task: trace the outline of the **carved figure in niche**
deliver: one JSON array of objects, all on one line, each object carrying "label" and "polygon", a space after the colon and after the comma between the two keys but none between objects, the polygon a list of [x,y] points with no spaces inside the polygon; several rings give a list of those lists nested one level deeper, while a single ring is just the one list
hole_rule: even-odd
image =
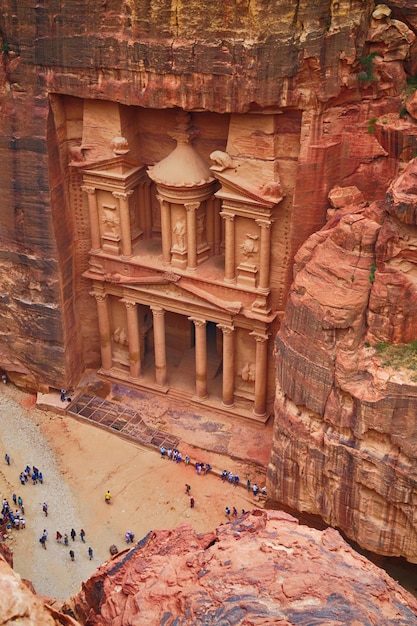
[{"label": "carved figure in niche", "polygon": [[122,346],[127,346],[128,344],[128,339],[126,331],[122,328],[116,328],[113,334],[113,339],[115,343],[117,343]]},{"label": "carved figure in niche", "polygon": [[109,234],[116,234],[119,223],[119,220],[115,212],[116,207],[103,207],[104,212],[103,215],[102,220]]},{"label": "carved figure in niche", "polygon": [[173,248],[180,251],[185,251],[185,245],[186,225],[184,219],[178,219],[175,224],[173,231],[174,236],[175,240]]},{"label": "carved figure in niche", "polygon": [[253,383],[255,380],[255,365],[252,363],[247,362],[243,367],[241,372],[241,376],[243,381]]},{"label": "carved figure in niche", "polygon": [[242,252],[242,255],[247,259],[251,257],[258,252],[258,247],[256,243],[258,239],[258,235],[250,234],[252,233],[246,233],[246,239],[239,246]]},{"label": "carved figure in niche", "polygon": [[198,245],[204,242],[205,220],[205,215],[204,213],[200,213],[197,218],[196,228],[197,232],[197,245]]},{"label": "carved figure in niche", "polygon": [[232,157],[226,152],[221,151],[217,150],[210,154],[210,159],[216,163],[214,167],[220,171],[227,169],[236,167],[236,164]]}]

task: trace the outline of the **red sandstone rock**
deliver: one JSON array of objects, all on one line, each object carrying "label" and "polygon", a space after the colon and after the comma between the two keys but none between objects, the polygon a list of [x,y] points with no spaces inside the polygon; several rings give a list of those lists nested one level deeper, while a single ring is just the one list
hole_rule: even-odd
[{"label": "red sandstone rock", "polygon": [[156,531],[149,534],[136,547],[101,566],[97,572],[68,603],[81,622],[93,626],[163,623],[167,625],[212,624],[305,624],[310,623],[331,624],[417,624],[417,601],[384,572],[352,550],[335,530],[318,531],[302,526],[292,517],[279,511],[255,511],[220,527],[214,533],[196,535],[191,526],[185,525],[171,531]]},{"label": "red sandstone rock", "polygon": [[417,431],[414,417],[417,410],[417,385],[412,371],[383,368],[373,348],[378,343],[408,343],[417,337],[417,289],[415,278],[417,234],[414,213],[417,200],[417,161],[413,160],[388,190],[385,205],[375,203],[369,207],[338,211],[323,229],[308,240],[296,256],[295,277],[282,326],[277,338],[277,375],[276,418],[273,449],[268,474],[268,494],[274,499],[296,509],[321,515],[328,523],[342,529],[348,536],[373,552],[404,557],[417,563],[417,529],[413,503],[417,495],[416,486]]},{"label": "red sandstone rock", "polygon": [[17,576],[3,558],[4,557],[0,556],[0,624],[5,625],[20,623],[29,626],[79,626],[79,622],[44,603],[42,599],[34,594],[32,590]]}]

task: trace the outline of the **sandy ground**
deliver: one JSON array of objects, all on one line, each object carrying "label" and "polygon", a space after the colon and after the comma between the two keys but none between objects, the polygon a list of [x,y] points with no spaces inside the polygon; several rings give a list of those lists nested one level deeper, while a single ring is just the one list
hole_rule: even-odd
[{"label": "sandy ground", "polygon": [[[193,467],[161,459],[160,454],[88,424],[80,423],[73,418],[39,410],[34,405],[36,399],[8,385],[0,390],[0,494],[11,502],[12,492],[22,496],[25,507],[26,529],[12,532],[12,537],[6,540],[14,552],[14,569],[23,577],[32,581],[38,593],[64,599],[77,592],[81,585],[109,555],[109,545],[116,544],[120,550],[126,548],[125,531],[132,530],[137,541],[153,529],[172,528],[184,522],[190,523],[198,532],[212,531],[219,524],[226,522],[225,507],[249,510],[260,504],[242,487],[235,488],[214,475],[198,476]],[[27,464],[37,466],[44,474],[44,484],[20,486],[19,474]],[[68,548],[55,542],[56,530],[69,535],[72,527],[78,535]],[[195,508],[191,509],[185,490],[185,483],[191,484],[191,494],[195,500]],[[48,533],[47,549],[43,550],[38,540],[45,528]],[[105,504],[104,495],[108,488],[113,496],[111,505]],[[86,531],[86,544],[82,543],[79,534],[81,527]],[[43,501],[48,503],[48,518],[42,512]],[[89,561],[87,549],[93,547],[94,559]],[[75,551],[75,562],[70,562],[69,548]],[[10,466],[3,460],[6,452],[11,456]]]}]

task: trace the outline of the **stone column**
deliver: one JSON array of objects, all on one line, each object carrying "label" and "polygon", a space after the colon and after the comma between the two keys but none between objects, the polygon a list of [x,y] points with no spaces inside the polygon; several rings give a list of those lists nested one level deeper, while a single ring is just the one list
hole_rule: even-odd
[{"label": "stone column", "polygon": [[166,386],[167,376],[166,347],[165,338],[165,318],[164,320],[165,311],[162,307],[156,306],[151,306],[153,317],[154,340],[155,362],[155,376],[157,385],[162,387]]},{"label": "stone column", "polygon": [[207,352],[206,329],[206,320],[189,317],[188,319],[194,323],[195,327],[195,351],[196,369],[195,373],[196,379],[196,395],[199,399],[203,399],[207,398]]},{"label": "stone column", "polygon": [[133,379],[137,379],[141,376],[140,341],[139,326],[137,310],[137,305],[135,302],[124,299],[122,301],[126,307],[127,321],[127,328],[129,347],[130,371],[130,377]]},{"label": "stone column", "polygon": [[268,335],[255,331],[254,331],[249,334],[254,337],[256,344],[255,371],[255,397],[253,413],[259,417],[264,417],[266,414],[266,398],[267,376],[267,365],[268,343]]},{"label": "stone column", "polygon": [[162,261],[164,265],[169,265],[171,261],[171,246],[172,242],[171,225],[170,207],[169,203],[165,200],[158,196],[158,200],[160,204],[161,210],[161,219],[162,241]]},{"label": "stone column", "polygon": [[95,187],[87,186],[86,185],[81,187],[82,191],[86,192],[88,195],[88,203],[89,217],[91,236],[91,252],[99,252],[101,248],[101,240],[99,220],[97,201],[96,191]]},{"label": "stone column", "polygon": [[220,214],[225,221],[225,271],[224,280],[231,283],[235,283],[235,244],[234,221],[234,215],[223,211]]},{"label": "stone column", "polygon": [[218,328],[220,328],[223,334],[223,379],[222,404],[226,407],[230,408],[234,406],[234,385],[235,383],[234,378],[235,374],[234,361],[234,329],[233,325],[224,325],[218,324]]},{"label": "stone column", "polygon": [[112,194],[119,202],[119,210],[121,234],[122,253],[121,257],[127,259],[132,256],[132,243],[131,230],[129,206],[129,197],[133,194],[133,190],[126,192],[112,192]]},{"label": "stone column", "polygon": [[107,294],[92,292],[90,293],[96,298],[97,306],[99,331],[100,335],[100,342],[102,362],[102,368],[105,370],[110,370],[112,366],[112,351],[111,340],[110,323],[107,305]]},{"label": "stone column", "polygon": [[270,266],[271,244],[271,227],[273,222],[270,220],[260,220],[254,220],[261,230],[260,245],[259,279],[258,290],[264,292],[269,292],[270,284]]},{"label": "stone column", "polygon": [[196,212],[200,205],[200,203],[187,203],[185,204],[187,223],[187,270],[195,270],[197,267],[197,244],[196,221]]}]

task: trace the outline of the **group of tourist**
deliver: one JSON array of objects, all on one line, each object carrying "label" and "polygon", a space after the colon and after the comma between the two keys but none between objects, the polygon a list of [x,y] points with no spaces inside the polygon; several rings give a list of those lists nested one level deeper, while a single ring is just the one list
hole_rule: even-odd
[{"label": "group of tourist", "polygon": [[24,507],[22,498],[19,495],[18,499],[14,493],[12,497],[14,505],[19,507],[13,511],[11,506],[6,498],[3,498],[2,503],[2,508],[0,518],[0,539],[2,540],[6,531],[13,528],[17,530],[24,529],[26,526],[26,522],[24,516]]},{"label": "group of tourist", "polygon": [[[63,536],[60,531],[56,530],[56,542],[68,547],[69,543],[69,536],[66,532]],[[70,532],[71,541],[75,542],[77,534],[73,527]],[[82,543],[85,543],[85,538],[86,534],[84,529],[81,529],[79,533]],[[70,560],[75,561],[75,551],[71,548],[69,551]],[[90,561],[93,557],[93,549],[89,546],[87,551]]]},{"label": "group of tourist", "polygon": [[43,484],[43,475],[41,471],[37,467],[33,466],[31,468],[28,464],[25,469],[19,474],[19,479],[22,486],[26,485],[31,478],[33,486],[38,483]]}]

